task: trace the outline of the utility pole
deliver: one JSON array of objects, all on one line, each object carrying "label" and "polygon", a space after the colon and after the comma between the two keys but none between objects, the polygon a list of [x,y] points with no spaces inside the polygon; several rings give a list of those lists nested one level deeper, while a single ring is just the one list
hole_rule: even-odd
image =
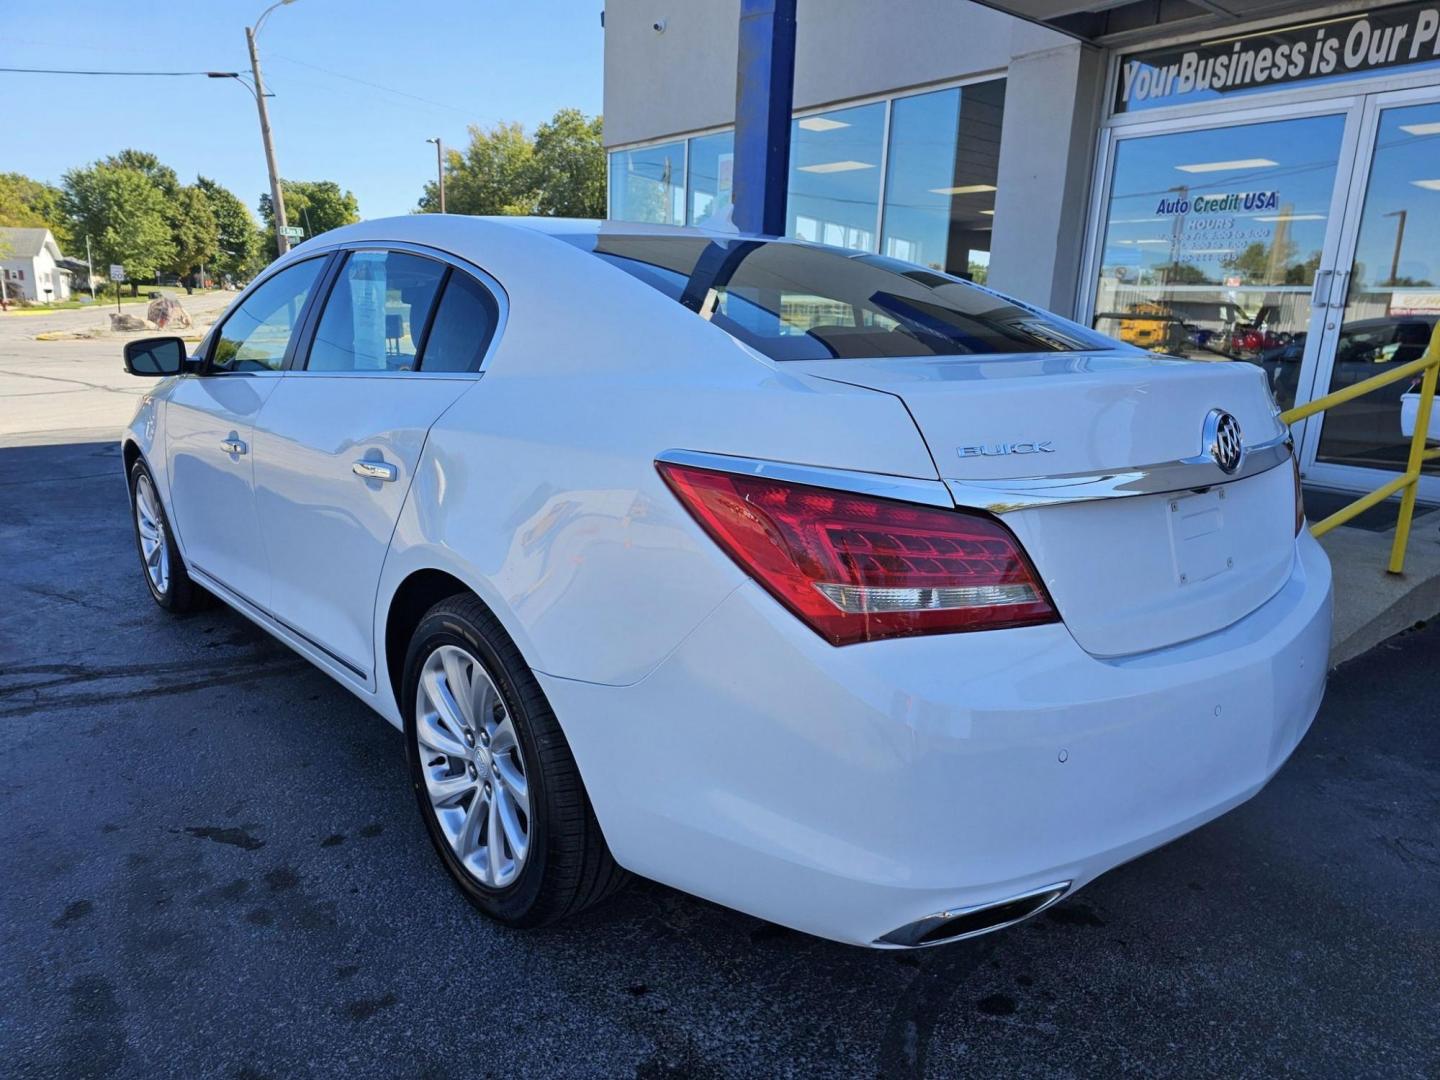
[{"label": "utility pole", "polygon": [[1382,215],[1386,217],[1397,217],[1398,221],[1392,259],[1389,284],[1393,287],[1398,283],[1398,272],[1408,214],[1408,210],[1403,209]]},{"label": "utility pole", "polygon": [[96,296],[94,284],[93,263],[93,257],[91,251],[91,247],[90,238],[87,233],[85,240],[87,252],[87,279],[92,299],[92,303],[96,301]]},{"label": "utility pole", "polygon": [[266,102],[266,97],[256,45],[256,36],[265,19],[275,8],[294,1],[280,0],[264,11],[256,22],[255,27],[246,27],[246,37],[252,68],[254,89],[271,189],[272,207],[275,225],[278,254],[283,255],[289,250],[290,242],[284,231],[287,225],[282,186],[276,162]]},{"label": "utility pole", "polygon": [[436,148],[438,190],[439,210],[441,214],[446,213],[445,179],[444,172],[442,142],[440,137],[426,139],[426,143],[433,143]]}]

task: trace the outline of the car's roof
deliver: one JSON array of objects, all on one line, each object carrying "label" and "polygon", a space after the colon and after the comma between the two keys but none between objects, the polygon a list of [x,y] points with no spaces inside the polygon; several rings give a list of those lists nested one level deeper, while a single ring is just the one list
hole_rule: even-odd
[{"label": "car's roof", "polygon": [[[686,237],[709,240],[716,239],[784,239],[740,232],[732,228],[711,228],[700,226],[679,226],[599,219],[528,216],[500,216],[413,214],[364,221],[333,236],[348,239],[357,233],[372,237],[384,236],[399,241],[432,239],[437,229],[459,233],[499,227],[509,231],[568,237]],[[324,240],[329,233],[316,238]]]}]

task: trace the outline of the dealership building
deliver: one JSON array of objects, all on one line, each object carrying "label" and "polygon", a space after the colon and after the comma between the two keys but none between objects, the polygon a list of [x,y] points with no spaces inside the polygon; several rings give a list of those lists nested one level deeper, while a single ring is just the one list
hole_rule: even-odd
[{"label": "dealership building", "polygon": [[[1128,2],[1009,0],[986,6],[961,0],[798,0],[786,233],[791,236],[892,257],[971,278],[1139,345],[1175,354],[1261,365],[1283,405],[1311,399],[1421,356],[1440,313],[1440,1],[1400,4],[1299,4],[1285,0],[1135,0]],[[711,226],[729,220],[741,0],[608,0],[605,12],[605,115],[612,219]],[[1340,489],[1373,488],[1405,465],[1399,385],[1308,422],[1301,434],[1302,465],[1310,482]],[[1422,485],[1422,498],[1440,501],[1440,467]]]}]

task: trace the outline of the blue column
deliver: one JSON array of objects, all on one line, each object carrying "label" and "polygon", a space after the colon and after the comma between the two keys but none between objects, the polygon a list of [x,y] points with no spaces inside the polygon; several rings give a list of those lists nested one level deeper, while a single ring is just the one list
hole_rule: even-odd
[{"label": "blue column", "polygon": [[733,222],[741,231],[773,235],[785,233],[796,32],[796,0],[741,0],[736,101]]}]

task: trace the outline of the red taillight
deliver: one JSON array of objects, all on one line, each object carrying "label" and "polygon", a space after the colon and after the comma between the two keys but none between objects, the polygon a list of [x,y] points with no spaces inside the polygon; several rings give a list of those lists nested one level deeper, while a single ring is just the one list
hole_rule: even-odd
[{"label": "red taillight", "polygon": [[1004,628],[1056,621],[1058,617],[1040,581],[1011,532],[989,517],[768,479],[658,462],[662,477],[701,526],[748,574],[825,639],[837,645],[897,636]]}]

